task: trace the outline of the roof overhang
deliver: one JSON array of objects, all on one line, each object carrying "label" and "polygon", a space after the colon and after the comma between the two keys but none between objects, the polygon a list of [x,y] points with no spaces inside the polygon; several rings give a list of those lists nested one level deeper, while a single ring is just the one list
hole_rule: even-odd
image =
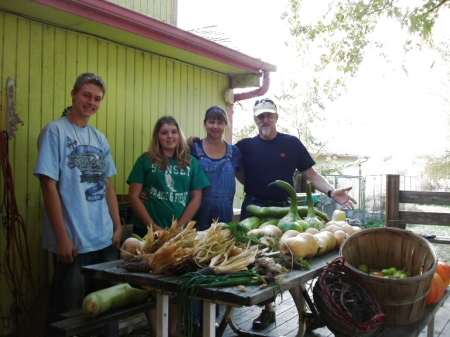
[{"label": "roof overhang", "polygon": [[275,72],[276,66],[262,61],[203,38],[151,17],[133,11],[106,0],[9,0],[0,2],[0,10],[70,30],[91,35],[144,51],[166,57],[196,66],[232,76]]}]

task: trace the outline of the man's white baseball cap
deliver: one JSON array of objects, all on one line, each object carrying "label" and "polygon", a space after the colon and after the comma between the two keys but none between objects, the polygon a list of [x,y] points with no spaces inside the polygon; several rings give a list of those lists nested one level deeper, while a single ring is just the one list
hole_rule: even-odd
[{"label": "man's white baseball cap", "polygon": [[265,98],[256,101],[253,109],[254,113],[254,117],[266,112],[271,113],[277,113],[277,108],[275,104],[271,99]]}]

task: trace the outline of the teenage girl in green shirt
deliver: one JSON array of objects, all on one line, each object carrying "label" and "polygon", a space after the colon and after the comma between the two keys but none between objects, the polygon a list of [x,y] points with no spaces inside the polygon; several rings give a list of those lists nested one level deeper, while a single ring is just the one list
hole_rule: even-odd
[{"label": "teenage girl in green shirt", "polygon": [[[127,180],[129,187],[129,202],[133,212],[132,222],[133,226],[133,232],[144,237],[147,233],[147,226],[152,226],[154,231],[170,227],[175,218],[179,227],[186,225],[193,217],[201,204],[202,188],[209,185],[209,181],[201,169],[198,161],[189,154],[189,149],[184,136],[175,118],[168,116],[160,118],[155,124],[149,150],[138,158]],[[176,306],[170,303],[169,314],[169,337],[176,337]],[[154,336],[156,336],[156,311],[152,310],[147,315]],[[145,191],[149,198],[143,202],[139,198],[141,191]]]}]

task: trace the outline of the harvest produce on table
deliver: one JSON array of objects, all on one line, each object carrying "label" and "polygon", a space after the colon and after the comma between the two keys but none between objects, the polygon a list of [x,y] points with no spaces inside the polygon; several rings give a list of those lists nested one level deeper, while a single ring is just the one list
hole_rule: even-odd
[{"label": "harvest produce on table", "polygon": [[[268,273],[276,276],[286,274],[293,268],[308,268],[308,262],[303,259],[321,255],[333,249],[338,249],[344,240],[355,232],[362,229],[357,226],[351,226],[344,221],[329,221],[327,215],[314,208],[312,200],[311,183],[307,180],[307,207],[297,207],[297,195],[292,186],[284,181],[278,180],[270,184],[285,189],[289,194],[291,203],[289,207],[262,207],[251,205],[246,208],[252,216],[239,222],[222,223],[214,222],[209,229],[197,232],[192,221],[183,229],[176,228],[176,220],[170,228],[154,232],[150,227],[144,239],[132,237],[127,239],[122,246],[121,258],[125,260],[122,268],[131,271],[151,272],[172,275],[179,275],[200,270],[204,273],[212,273],[218,275],[228,274],[247,269],[264,276],[258,266],[267,263],[267,259],[272,260],[277,267],[277,271]],[[259,283],[273,284],[273,278],[265,281],[259,278]],[[254,278],[248,282],[256,282]]]},{"label": "harvest produce on table", "polygon": [[[175,219],[170,228],[156,231],[149,227],[147,235],[143,238],[133,236],[125,240],[121,248],[121,257],[124,261],[122,268],[132,272],[155,273],[179,276],[178,303],[187,304],[200,288],[211,287],[234,287],[241,291],[245,291],[245,285],[258,284],[262,287],[275,286],[293,269],[309,268],[309,263],[305,259],[321,255],[328,251],[339,248],[345,239],[362,228],[355,226],[351,226],[342,220],[329,221],[327,215],[314,208],[311,191],[311,183],[307,181],[307,207],[297,206],[297,196],[292,186],[280,180],[271,183],[288,191],[290,198],[290,207],[260,207],[252,205],[246,209],[253,215],[239,222],[221,223],[215,221],[208,230],[198,231],[194,228],[195,222],[191,222],[183,228],[177,228]],[[190,318],[192,305],[179,305],[179,318]],[[186,327],[183,322],[179,322],[182,331],[190,335],[190,325]],[[119,293],[125,290],[116,288],[114,292]]]}]

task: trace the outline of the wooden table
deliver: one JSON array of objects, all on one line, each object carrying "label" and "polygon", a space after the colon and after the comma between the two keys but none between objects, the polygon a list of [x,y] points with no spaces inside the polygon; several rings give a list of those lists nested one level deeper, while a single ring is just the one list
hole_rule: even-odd
[{"label": "wooden table", "polygon": [[[318,276],[325,265],[333,260],[338,254],[335,250],[321,256],[308,259],[311,266],[310,270],[291,270],[284,280],[276,287],[261,289],[259,285],[245,286],[247,291],[243,292],[237,290],[232,287],[222,288],[210,288],[200,289],[196,298],[203,301],[203,336],[216,336],[215,319],[215,304],[222,304],[227,306],[227,313],[218,330],[218,336],[222,334],[228,322],[232,323],[232,308],[237,307],[257,305],[276,296],[280,290],[283,292],[295,287],[303,287],[306,282]],[[117,267],[123,263],[122,259],[110,262],[82,267],[82,273],[87,276],[118,282],[125,282],[135,286],[143,286],[147,289],[151,289],[157,293],[156,305],[157,311],[157,337],[167,337],[168,327],[168,316],[169,296],[177,294],[177,277],[158,274],[129,272]],[[303,336],[305,328],[305,323],[299,325],[299,336]],[[302,305],[305,309],[305,302],[301,296]],[[258,334],[252,332],[252,336],[258,336]]]}]

